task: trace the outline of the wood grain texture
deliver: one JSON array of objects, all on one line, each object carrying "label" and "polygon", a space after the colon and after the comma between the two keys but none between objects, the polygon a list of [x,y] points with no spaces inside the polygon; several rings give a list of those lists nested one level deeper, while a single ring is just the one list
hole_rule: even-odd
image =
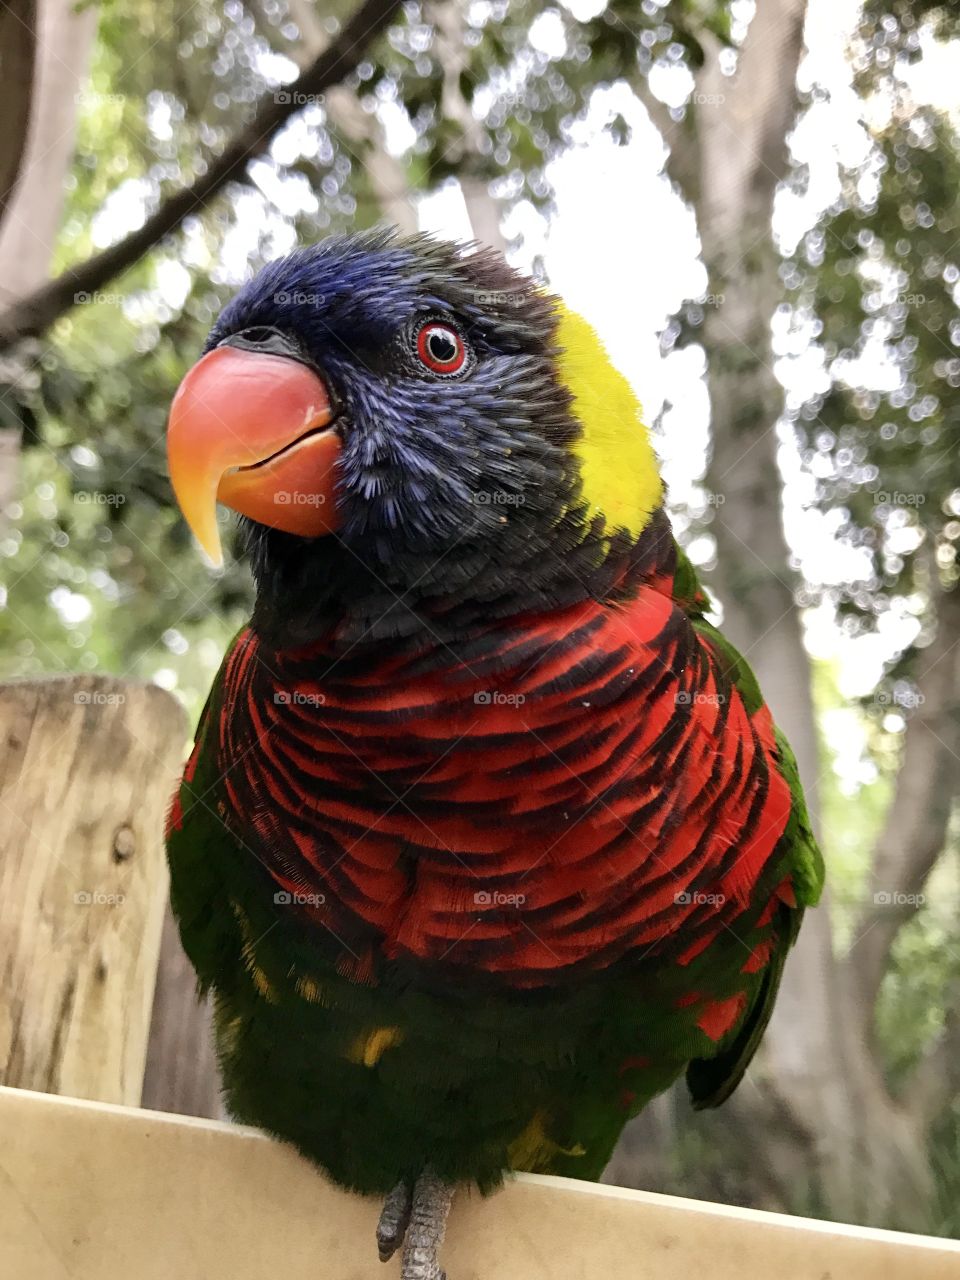
[{"label": "wood grain texture", "polygon": [[225,1116],[221,1095],[218,1068],[212,1033],[210,998],[198,1001],[196,975],[182,948],[173,914],[168,905],[164,918],[145,1074],[141,1103],[144,1107],[186,1115],[219,1119]]},{"label": "wood grain texture", "polygon": [[0,1083],[110,1102],[139,1104],[166,890],[166,871],[162,848],[163,821],[187,738],[186,717],[173,696],[156,687],[94,675],[0,684]]}]

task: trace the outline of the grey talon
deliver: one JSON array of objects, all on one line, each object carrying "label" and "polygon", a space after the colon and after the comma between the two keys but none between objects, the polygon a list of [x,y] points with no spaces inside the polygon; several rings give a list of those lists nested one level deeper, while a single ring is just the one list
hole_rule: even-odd
[{"label": "grey talon", "polygon": [[405,1182],[399,1182],[386,1197],[381,1213],[376,1231],[380,1261],[387,1262],[402,1245],[410,1218],[412,1203],[412,1191]]},{"label": "grey talon", "polygon": [[407,1228],[402,1261],[401,1280],[446,1280],[446,1276],[439,1264],[438,1255],[444,1236],[454,1189],[450,1184],[441,1181],[429,1168],[421,1174],[414,1185],[409,1224]]}]

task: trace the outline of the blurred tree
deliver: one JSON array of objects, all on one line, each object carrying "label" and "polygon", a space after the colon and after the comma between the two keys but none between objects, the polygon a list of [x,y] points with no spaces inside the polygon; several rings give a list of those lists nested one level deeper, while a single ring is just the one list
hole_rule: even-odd
[{"label": "blurred tree", "polygon": [[[818,480],[817,504],[836,515],[836,538],[862,556],[863,577],[829,593],[850,635],[874,630],[903,637],[869,708],[874,719],[892,736],[893,790],[887,820],[874,846],[849,958],[861,1034],[894,1077],[897,1100],[921,1136],[957,1096],[959,955],[955,943],[924,951],[923,937],[956,938],[960,898],[951,825],[960,795],[960,576],[957,549],[960,538],[960,419],[956,391],[960,383],[960,263],[956,193],[960,179],[960,141],[948,114],[916,99],[909,74],[927,37],[958,32],[943,9],[926,6],[927,32],[909,7],[869,12],[853,52],[859,92],[871,104],[869,158],[859,170],[842,174],[842,197],[821,228],[808,237],[796,280],[795,323],[814,322],[830,383],[827,392],[805,407],[797,422],[806,464]],[[917,982],[933,985],[923,1006],[934,1015],[907,1053],[892,1028],[910,1024]],[[904,929],[920,911],[916,927]]]},{"label": "blurred tree", "polygon": [[[821,753],[814,720],[810,661],[802,640],[800,608],[827,598],[838,607],[848,630],[883,626],[893,616],[915,616],[918,625],[874,697],[873,709],[901,731],[891,801],[864,876],[848,959],[836,955],[828,901],[806,921],[749,1086],[739,1091],[716,1123],[683,1113],[678,1128],[687,1159],[713,1171],[726,1197],[762,1203],[776,1187],[779,1201],[799,1209],[917,1229],[957,1229],[960,1223],[934,1219],[927,1133],[955,1091],[956,1016],[936,1017],[925,1027],[910,1075],[892,1087],[890,1046],[878,1042],[877,999],[899,930],[924,901],[923,883],[949,845],[948,826],[960,784],[960,596],[956,584],[958,418],[947,389],[956,384],[956,144],[947,120],[913,102],[901,78],[925,37],[953,35],[957,16],[945,6],[866,5],[855,42],[855,66],[865,114],[873,115],[879,95],[888,109],[865,168],[844,176],[842,199],[807,239],[804,267],[783,265],[770,228],[774,196],[788,175],[786,138],[796,116],[794,92],[805,5],[793,0],[758,7],[731,76],[717,58],[704,64],[691,99],[695,117],[668,130],[671,173],[696,208],[711,291],[694,315],[707,356],[713,445],[707,484],[722,497],[709,526],[718,550],[712,580],[723,602],[725,628],[750,658],[776,715],[795,745],[813,811],[820,812]],[[838,512],[837,536],[865,554],[864,579],[837,593],[802,582],[783,532],[778,423],[784,408],[771,319],[785,304],[784,277],[800,291],[794,324],[822,337],[831,390],[794,418],[823,511]],[[897,387],[886,393],[863,384],[857,358],[879,346]],[[956,985],[956,965],[939,963],[936,981],[941,998]],[[957,879],[953,878],[951,927],[956,930]],[[612,1175],[622,1176],[632,1144]]]}]

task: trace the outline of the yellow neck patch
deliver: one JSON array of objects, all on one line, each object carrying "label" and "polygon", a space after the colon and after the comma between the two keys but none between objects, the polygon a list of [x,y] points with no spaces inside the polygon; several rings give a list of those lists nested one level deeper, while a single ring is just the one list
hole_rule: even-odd
[{"label": "yellow neck patch", "polygon": [[582,425],[582,435],[571,445],[580,467],[582,495],[586,503],[588,520],[602,515],[609,535],[620,529],[637,539],[662,501],[663,489],[656,458],[638,401],[625,377],[613,366],[597,333],[585,320],[560,303],[558,309],[559,376],[573,397],[572,411]]}]

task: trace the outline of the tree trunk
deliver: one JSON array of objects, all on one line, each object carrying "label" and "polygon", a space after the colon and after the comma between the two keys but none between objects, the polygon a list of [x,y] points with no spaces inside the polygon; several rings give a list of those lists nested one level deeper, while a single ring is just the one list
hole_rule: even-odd
[{"label": "tree trunk", "polygon": [[901,764],[887,818],[874,851],[865,907],[849,957],[860,987],[865,1037],[872,1038],[872,1012],[897,932],[922,904],[921,891],[946,842],[949,822],[960,788],[960,589],[936,593],[936,635],[930,647],[920,652],[916,691],[916,708],[908,709]]},{"label": "tree trunk", "polygon": [[0,225],[18,179],[26,146],[33,91],[36,59],[36,0],[9,0],[0,10],[0,119],[4,119],[5,127],[0,137]]},{"label": "tree trunk", "polygon": [[[39,23],[36,64],[28,130],[19,179],[5,215],[0,222],[0,302],[6,307],[28,294],[47,278],[62,214],[64,181],[73,153],[78,93],[86,77],[97,21],[96,5],[78,7],[70,0],[40,0],[37,6]],[[0,76],[0,115],[6,136],[17,120],[4,109],[5,95],[12,90],[15,97],[19,87],[7,81],[6,56]]]},{"label": "tree trunk", "polygon": [[[413,234],[418,228],[416,213],[404,166],[386,148],[382,130],[377,117],[364,111],[355,91],[339,84],[328,91],[325,97],[326,113],[341,143],[367,174],[374,196],[385,220],[405,234]],[[288,12],[300,33],[300,42],[293,56],[301,70],[317,57],[329,42],[329,37],[320,22],[312,0],[287,0]]]},{"label": "tree trunk", "polygon": [[461,83],[468,64],[464,39],[464,13],[461,0],[447,0],[447,3],[430,5],[429,13],[435,28],[435,51],[443,72],[441,107],[444,117],[458,126],[460,140],[446,151],[447,159],[456,161],[459,182],[474,239],[504,253],[506,246],[500,224],[500,204],[491,193],[489,183],[482,177],[481,140],[483,131],[462,91]]},{"label": "tree trunk", "polygon": [[[4,122],[0,144],[0,310],[7,308],[47,280],[61,217],[65,177],[72,158],[78,90],[85,79],[97,20],[95,5],[78,11],[70,0],[33,0],[0,7],[0,121]],[[0,428],[0,528],[5,522],[5,511],[19,491],[20,431],[11,426]],[[0,360],[0,394],[22,377],[21,356]]]},{"label": "tree trunk", "polygon": [[[804,646],[783,524],[777,426],[784,395],[773,371],[771,318],[783,295],[771,226],[773,196],[787,166],[786,135],[796,114],[795,79],[802,46],[804,0],[777,0],[758,7],[732,85],[719,76],[716,60],[708,64],[702,84],[699,110],[700,180],[699,222],[715,305],[707,308],[704,331],[712,412],[713,455],[707,481],[724,500],[713,523],[725,629],[751,662],[774,714],[794,746],[815,824],[820,766],[809,659]],[[929,1190],[922,1135],[892,1103],[864,1033],[865,1018],[857,990],[834,957],[828,895],[817,910],[808,913],[785,972],[778,1002],[752,1080],[759,1087],[740,1089],[731,1106],[745,1139],[764,1149],[766,1162],[787,1203],[802,1189],[808,1202],[839,1217],[918,1227]]]},{"label": "tree trunk", "polygon": [[418,228],[417,215],[404,167],[400,161],[387,150],[379,121],[364,110],[355,93],[343,86],[337,86],[326,95],[326,107],[329,120],[338,136],[341,145],[345,145],[366,173],[375,199],[385,221],[396,227],[405,235],[414,234]]}]

